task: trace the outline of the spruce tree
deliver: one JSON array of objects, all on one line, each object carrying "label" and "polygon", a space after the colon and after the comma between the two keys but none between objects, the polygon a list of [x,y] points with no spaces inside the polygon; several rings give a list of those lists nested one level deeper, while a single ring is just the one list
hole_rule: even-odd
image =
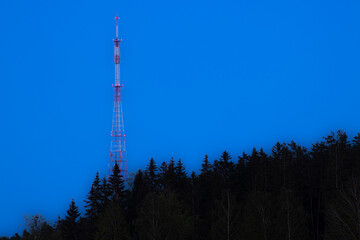
[{"label": "spruce tree", "polygon": [[167,167],[167,171],[166,171],[164,180],[165,186],[165,191],[167,195],[168,193],[176,190],[176,178],[175,167],[175,163],[173,158],[172,157]]},{"label": "spruce tree", "polygon": [[146,172],[145,170],[146,178],[147,182],[149,186],[149,190],[155,193],[157,186],[158,177],[156,171],[157,173],[157,167],[155,162],[153,158],[151,158],[148,166],[147,167]]},{"label": "spruce tree", "polygon": [[166,175],[168,167],[166,162],[164,161],[163,161],[159,168],[159,172],[158,181],[159,184],[158,188],[160,192],[164,192],[167,186],[166,181]]},{"label": "spruce tree", "polygon": [[77,240],[78,238],[78,234],[79,228],[78,223],[79,225],[79,221],[78,219],[80,215],[78,208],[75,204],[74,200],[72,200],[67,211],[67,213],[64,220],[63,220],[61,224],[62,230],[62,234],[65,239],[70,240]]},{"label": "spruce tree", "polygon": [[139,206],[141,202],[145,197],[148,192],[148,189],[146,188],[144,175],[142,171],[140,169],[136,174],[134,180],[133,186],[127,206],[127,215],[129,222],[133,221],[136,217],[136,208]]},{"label": "spruce tree", "polygon": [[175,169],[176,180],[175,185],[175,191],[178,195],[179,196],[179,200],[184,201],[191,202],[191,194],[190,181],[185,170],[184,164],[182,162],[180,158],[176,164]]},{"label": "spruce tree", "polygon": [[206,153],[205,156],[203,160],[202,167],[200,173],[201,171],[201,175],[205,175],[209,173],[211,171],[211,167],[212,167],[210,163],[209,164],[208,156]]},{"label": "spruce tree", "polygon": [[126,198],[125,189],[125,185],[123,180],[123,176],[120,174],[120,170],[118,165],[116,162],[113,168],[112,174],[110,175],[109,182],[110,197],[111,201],[112,201],[118,204],[122,207],[124,208],[125,206]]},{"label": "spruce tree", "polygon": [[136,174],[134,180],[134,186],[132,190],[132,194],[134,199],[138,200],[136,201],[141,201],[145,196],[147,194],[147,190],[145,185],[145,181],[143,172],[140,169]]},{"label": "spruce tree", "polygon": [[86,212],[85,214],[88,219],[92,222],[95,220],[98,215],[100,211],[101,205],[101,193],[100,184],[99,173],[97,172],[89,193],[87,196],[87,200],[85,200],[86,205],[85,206]]},{"label": "spruce tree", "polygon": [[229,187],[230,178],[231,178],[234,171],[234,166],[233,162],[229,161],[231,160],[231,158],[230,154],[226,151],[224,151],[221,156],[219,161],[215,161],[214,164],[214,170],[215,174],[219,177],[219,180],[221,180],[222,184],[225,184],[225,187]]},{"label": "spruce tree", "polygon": [[247,169],[246,165],[247,157],[248,157],[244,152],[242,156],[243,157],[238,156],[238,161],[235,166],[235,176],[233,180],[233,185],[234,193],[235,193],[238,200],[244,200],[245,194],[245,193],[248,189],[247,181],[248,179]]},{"label": "spruce tree", "polygon": [[105,177],[104,177],[101,182],[100,187],[99,185],[100,195],[100,213],[103,212],[108,202],[110,201],[111,191],[109,183]]},{"label": "spruce tree", "polygon": [[184,165],[181,160],[182,159],[179,159],[175,167],[175,172],[176,176],[178,179],[182,179],[186,178],[186,173]]}]

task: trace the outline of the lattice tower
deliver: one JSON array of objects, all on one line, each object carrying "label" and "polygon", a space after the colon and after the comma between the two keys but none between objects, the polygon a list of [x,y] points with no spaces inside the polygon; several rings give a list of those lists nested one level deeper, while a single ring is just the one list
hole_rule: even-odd
[{"label": "lattice tower", "polygon": [[121,92],[123,85],[120,81],[120,44],[123,40],[118,38],[118,22],[119,18],[118,16],[115,18],[116,22],[116,39],[113,39],[114,45],[114,52],[115,74],[115,84],[113,84],[114,94],[113,118],[112,122],[111,141],[110,153],[109,172],[109,176],[115,163],[117,162],[124,180],[127,176],[127,163],[126,158],[125,137],[123,117],[122,104]]}]

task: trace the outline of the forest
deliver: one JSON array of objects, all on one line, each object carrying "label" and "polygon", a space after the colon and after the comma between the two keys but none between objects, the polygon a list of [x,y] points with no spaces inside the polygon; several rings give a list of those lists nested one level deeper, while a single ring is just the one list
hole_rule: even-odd
[{"label": "forest", "polygon": [[[344,131],[338,130],[307,148],[294,143],[276,143],[268,154],[262,149],[254,148],[251,153],[244,153],[236,158],[225,150],[218,159],[210,160],[206,154],[202,160],[200,172],[187,172],[181,160],[170,159],[166,162],[157,162],[152,158],[143,170],[138,170],[131,180],[125,183],[116,163],[110,176],[100,177],[98,173],[94,174],[94,179],[85,201],[85,214],[81,215],[75,202],[71,201],[67,210],[64,217],[51,224],[40,215],[30,216],[25,219],[27,228],[21,233],[14,235],[11,240],[171,240],[288,240],[335,240],[360,239],[360,133],[350,140]],[[4,236],[2,240],[10,239]]]}]

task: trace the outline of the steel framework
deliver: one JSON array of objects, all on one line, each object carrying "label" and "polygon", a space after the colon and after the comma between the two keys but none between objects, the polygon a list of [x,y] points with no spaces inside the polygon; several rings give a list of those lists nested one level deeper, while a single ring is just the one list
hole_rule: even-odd
[{"label": "steel framework", "polygon": [[125,180],[127,176],[127,163],[126,159],[125,138],[123,117],[122,104],[121,92],[123,85],[120,81],[120,44],[122,40],[118,36],[118,22],[119,18],[118,16],[115,18],[116,22],[116,39],[113,39],[114,45],[114,52],[115,74],[115,84],[113,84],[114,94],[113,118],[112,122],[111,141],[110,153],[109,170],[109,176],[116,162],[120,168],[120,172]]}]

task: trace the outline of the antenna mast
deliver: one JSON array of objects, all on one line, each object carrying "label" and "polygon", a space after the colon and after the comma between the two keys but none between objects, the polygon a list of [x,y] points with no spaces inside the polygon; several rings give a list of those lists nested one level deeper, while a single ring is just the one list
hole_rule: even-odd
[{"label": "antenna mast", "polygon": [[110,158],[109,167],[109,177],[114,166],[116,162],[120,168],[120,172],[125,180],[127,176],[127,163],[126,159],[125,138],[123,118],[122,104],[121,93],[121,89],[123,88],[123,84],[120,83],[120,44],[123,40],[118,38],[118,23],[119,17],[117,16],[115,17],[116,23],[116,39],[113,39],[114,45],[114,52],[115,74],[115,84],[113,84],[114,92],[114,99],[113,116],[111,136]]}]

